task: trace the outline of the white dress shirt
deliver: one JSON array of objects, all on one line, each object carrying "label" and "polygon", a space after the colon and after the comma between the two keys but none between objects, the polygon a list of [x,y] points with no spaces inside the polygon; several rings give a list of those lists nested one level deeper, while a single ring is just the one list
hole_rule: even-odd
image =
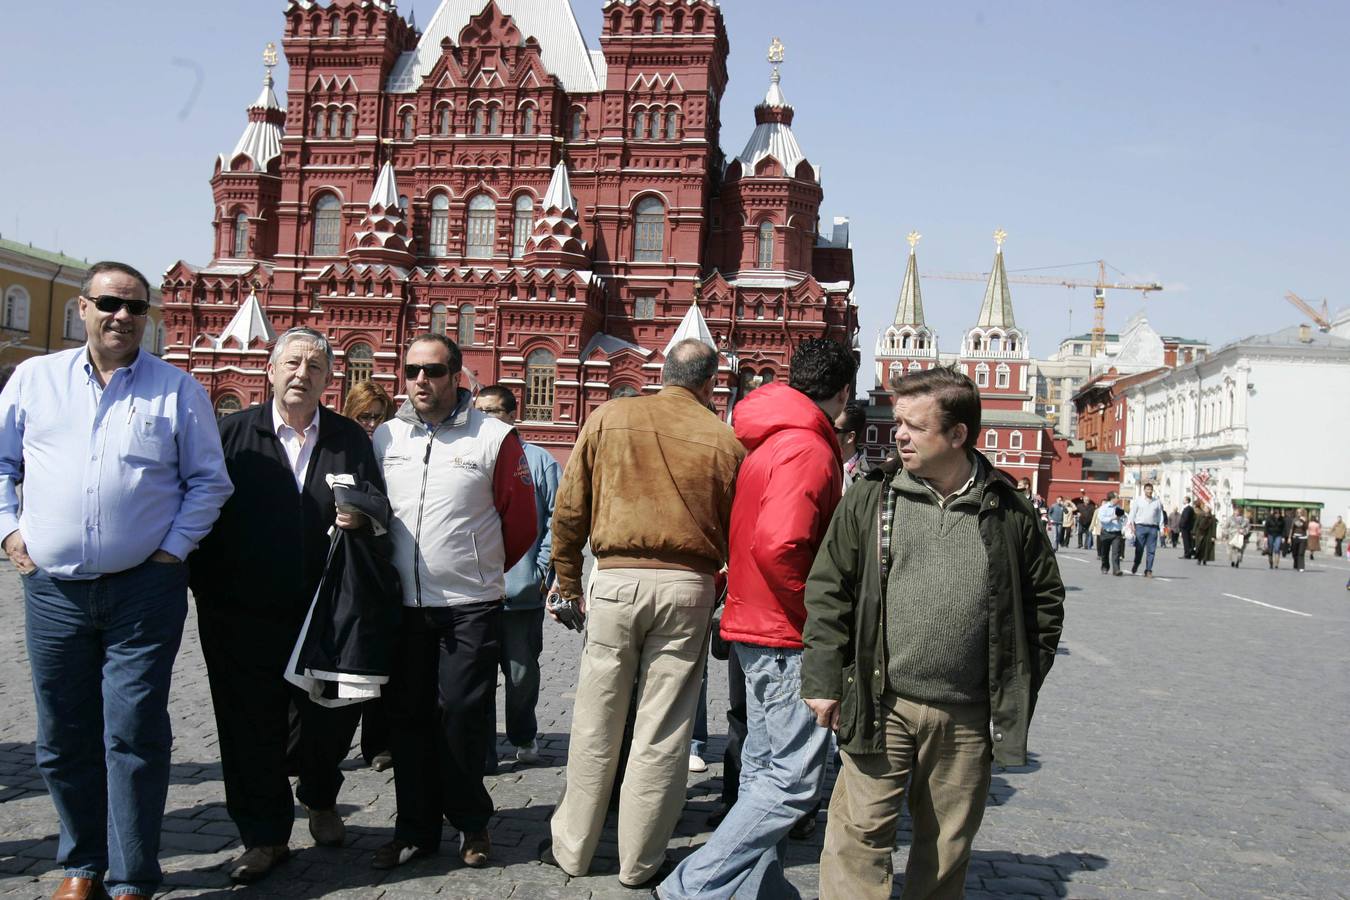
[{"label": "white dress shirt", "polygon": [[312,420],[303,432],[298,432],[285,422],[275,401],[272,406],[274,428],[286,454],[294,476],[298,490],[303,491],[305,476],[313,449],[316,442],[320,415],[317,406]]}]

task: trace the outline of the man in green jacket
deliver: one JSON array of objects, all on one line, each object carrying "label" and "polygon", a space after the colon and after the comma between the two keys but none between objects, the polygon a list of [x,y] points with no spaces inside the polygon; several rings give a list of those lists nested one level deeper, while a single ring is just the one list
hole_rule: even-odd
[{"label": "man in green jacket", "polygon": [[914,830],[904,884],[904,898],[961,898],[973,839],[981,823],[993,760],[1004,766],[1025,765],[1027,732],[1039,689],[1055,658],[1062,625],[1064,590],[1055,557],[1037,513],[1010,480],[973,449],[981,420],[979,391],[968,377],[941,366],[905,376],[894,385],[899,465],[882,466],[844,496],[807,580],[802,696],[821,724],[837,729],[843,766],[831,800],[820,875],[822,900],[879,900],[890,897],[893,875],[891,858],[906,782]]}]

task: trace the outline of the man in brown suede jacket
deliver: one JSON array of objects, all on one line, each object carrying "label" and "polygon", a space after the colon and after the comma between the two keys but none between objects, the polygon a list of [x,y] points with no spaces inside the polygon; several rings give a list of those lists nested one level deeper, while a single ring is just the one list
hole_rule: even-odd
[{"label": "man in brown suede jacket", "polygon": [[[552,821],[552,847],[543,858],[574,876],[586,875],[600,838],[632,693],[638,687],[632,743],[619,803],[619,880],[637,888],[658,874],[668,841],[683,807],[689,747],[714,603],[713,575],[725,564],[734,479],[745,451],[730,428],[709,411],[718,364],[717,350],[692,338],[671,347],[663,369],[663,388],[657,395],[612,400],[587,419],[559,485],[553,521],[553,559],[562,598],[579,601],[586,615],[586,636],[576,691],[565,789]],[[582,550],[589,538],[597,562],[588,591],[581,584]]]}]

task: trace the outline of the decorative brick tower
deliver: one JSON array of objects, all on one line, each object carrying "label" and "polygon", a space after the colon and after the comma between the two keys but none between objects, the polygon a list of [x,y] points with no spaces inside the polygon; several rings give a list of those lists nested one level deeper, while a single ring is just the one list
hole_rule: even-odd
[{"label": "decorative brick tower", "polygon": [[[249,296],[272,334],[301,323],[325,332],[334,343],[338,365],[324,402],[337,408],[351,384],[370,377],[400,395],[399,358],[411,337],[428,331],[447,334],[461,344],[468,379],[511,386],[519,393],[522,435],[565,458],[586,415],[614,395],[657,390],[665,346],[693,311],[726,356],[715,402],[724,412],[752,379],[783,372],[795,342],[812,334],[855,340],[852,258],[843,221],[823,238],[815,224],[822,195],[818,171],[805,162],[790,132],[792,114],[774,78],[748,146],[723,176],[719,113],[729,48],[721,10],[713,0],[606,0],[598,51],[588,48],[567,0],[442,0],[422,32],[400,15],[393,0],[288,0],[282,44],[290,68],[285,106],[276,100],[269,74],[234,153],[219,158],[213,178],[216,238],[209,265],[174,264],[162,283],[169,360],[202,377],[222,413],[265,397],[265,355],[222,361],[218,343]],[[768,248],[754,243],[767,222]]]},{"label": "decorative brick tower", "polygon": [[907,237],[909,248],[908,263],[892,324],[877,336],[874,352],[876,364],[875,396],[889,397],[889,388],[894,378],[939,364],[938,336],[925,322],[916,255],[916,246],[922,235],[911,231]]}]

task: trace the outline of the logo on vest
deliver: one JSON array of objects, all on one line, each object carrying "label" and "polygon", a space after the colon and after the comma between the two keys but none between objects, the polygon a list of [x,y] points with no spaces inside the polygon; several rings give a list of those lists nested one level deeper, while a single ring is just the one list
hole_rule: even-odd
[{"label": "logo on vest", "polygon": [[471,459],[455,456],[449,462],[450,468],[478,471],[480,467],[476,461]]}]

